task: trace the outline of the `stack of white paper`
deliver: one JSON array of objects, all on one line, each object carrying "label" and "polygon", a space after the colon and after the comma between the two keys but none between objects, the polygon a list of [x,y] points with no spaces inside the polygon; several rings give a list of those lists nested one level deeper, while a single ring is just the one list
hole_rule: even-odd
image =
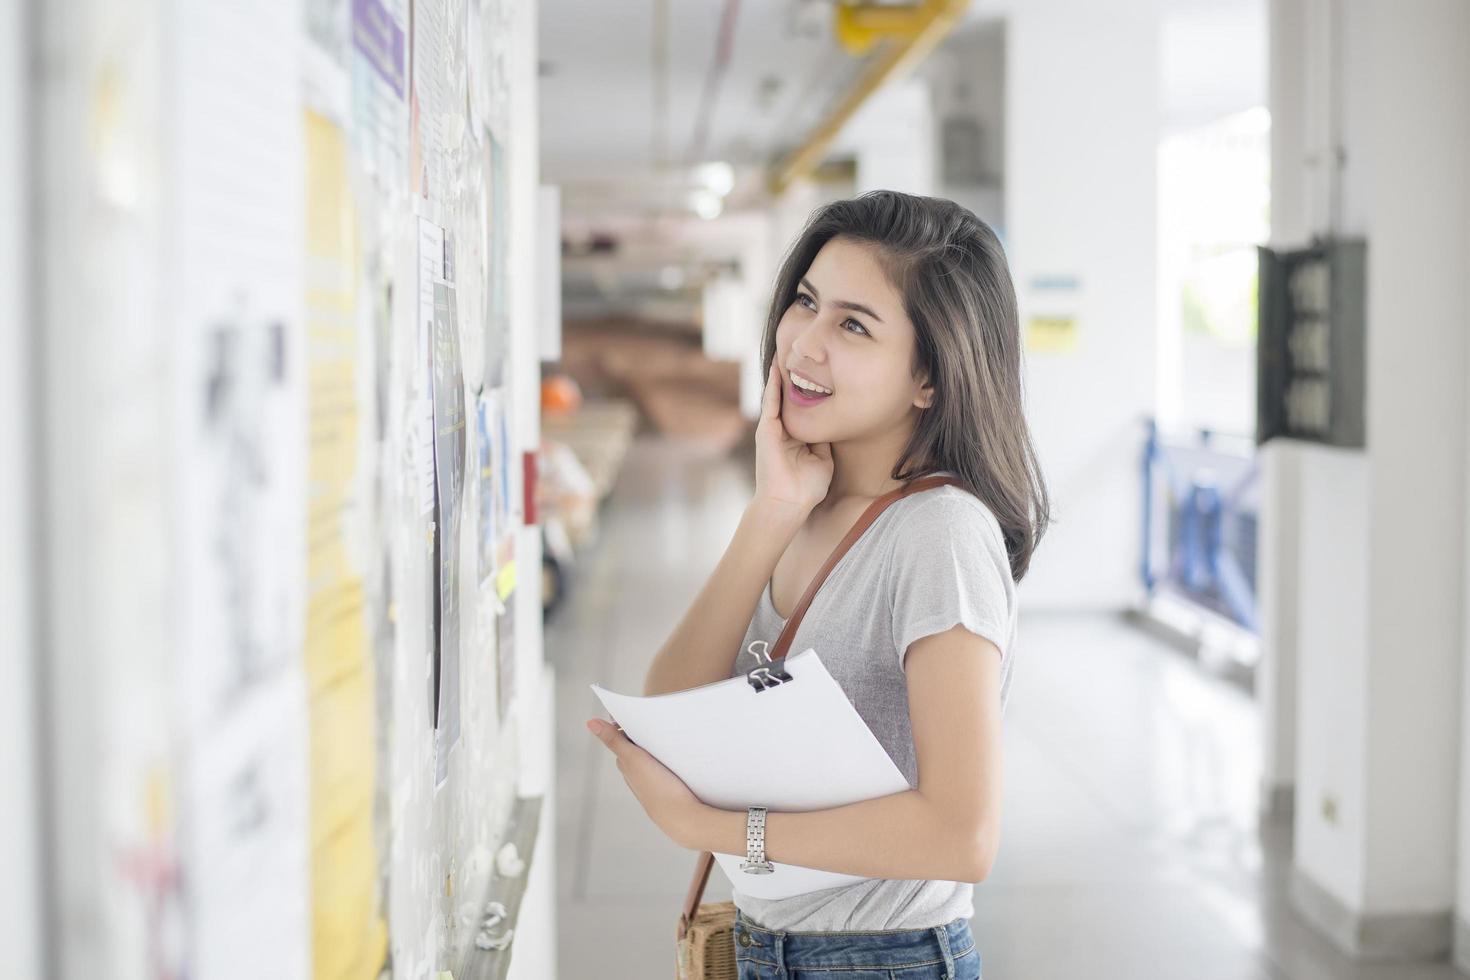
[{"label": "stack of white paper", "polygon": [[[744,811],[747,806],[762,805],[773,811],[807,811],[833,807],[909,790],[907,781],[812,648],[784,659],[785,668],[794,680],[758,692],[743,675],[684,691],[651,697],[625,696],[591,684],[591,688],[626,735],[678,775],[703,802],[724,809]],[[738,870],[746,855],[714,854],[717,862],[737,891],[760,899],[781,898],[859,881],[864,877],[777,863],[773,874],[752,874]]]}]

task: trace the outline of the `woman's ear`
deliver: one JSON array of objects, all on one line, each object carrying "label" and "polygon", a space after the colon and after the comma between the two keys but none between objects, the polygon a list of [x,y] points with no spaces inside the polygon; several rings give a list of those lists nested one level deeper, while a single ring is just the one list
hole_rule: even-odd
[{"label": "woman's ear", "polygon": [[915,397],[913,402],[914,406],[923,409],[927,409],[932,405],[935,392],[927,377],[921,382],[919,393]]}]

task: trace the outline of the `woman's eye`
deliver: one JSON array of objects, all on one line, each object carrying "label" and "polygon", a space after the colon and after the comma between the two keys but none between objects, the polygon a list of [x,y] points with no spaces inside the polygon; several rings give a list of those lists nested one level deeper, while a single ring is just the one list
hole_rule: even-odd
[{"label": "woman's eye", "polygon": [[[864,325],[853,319],[849,319],[843,322],[844,327],[851,325],[857,329],[849,331],[863,335],[868,335],[869,333]],[[799,291],[796,295],[796,301],[809,309],[815,309],[814,302],[809,295]]]}]

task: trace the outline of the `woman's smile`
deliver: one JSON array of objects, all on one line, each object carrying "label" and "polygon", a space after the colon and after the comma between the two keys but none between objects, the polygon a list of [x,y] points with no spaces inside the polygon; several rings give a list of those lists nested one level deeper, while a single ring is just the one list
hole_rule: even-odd
[{"label": "woman's smile", "polygon": [[804,391],[793,384],[787,384],[786,393],[791,396],[791,403],[802,406],[813,405],[832,397],[831,395],[821,395],[814,391]]}]

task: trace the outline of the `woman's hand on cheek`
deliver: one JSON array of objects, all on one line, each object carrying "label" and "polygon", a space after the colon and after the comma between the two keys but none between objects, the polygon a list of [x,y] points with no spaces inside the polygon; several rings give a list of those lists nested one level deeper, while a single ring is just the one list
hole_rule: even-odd
[{"label": "woman's hand on cheek", "polygon": [[756,436],[756,495],[781,505],[794,508],[801,519],[826,497],[833,471],[833,460],[829,443],[807,444],[792,437],[786,428],[781,414],[785,396],[782,377],[774,357],[768,374]]},{"label": "woman's hand on cheek", "polygon": [[615,757],[618,769],[649,817],[669,837],[681,846],[693,848],[691,841],[699,816],[705,806],[677,776],[645,750],[631,741],[613,724],[601,719],[587,721],[587,727]]}]

